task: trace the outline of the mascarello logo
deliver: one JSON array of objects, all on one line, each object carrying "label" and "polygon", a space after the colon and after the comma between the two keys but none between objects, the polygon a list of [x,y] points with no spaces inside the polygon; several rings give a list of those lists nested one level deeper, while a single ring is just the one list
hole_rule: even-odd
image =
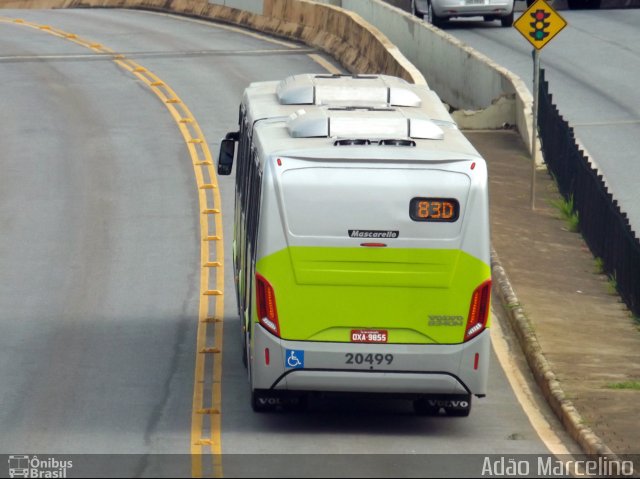
[{"label": "mascarello logo", "polygon": [[24,477],[25,478],[66,478],[68,469],[74,468],[71,460],[60,460],[52,457],[40,458],[36,455],[32,456],[26,455],[9,455],[8,461],[9,473],[10,478]]}]

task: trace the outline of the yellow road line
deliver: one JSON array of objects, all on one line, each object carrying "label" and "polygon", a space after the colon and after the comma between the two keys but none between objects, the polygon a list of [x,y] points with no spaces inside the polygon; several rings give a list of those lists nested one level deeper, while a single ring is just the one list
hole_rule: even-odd
[{"label": "yellow road line", "polygon": [[[23,20],[0,16],[0,22],[30,27],[72,42],[102,54],[111,54],[113,61],[145,83],[163,103],[176,122],[184,139],[192,160],[198,191],[199,205],[205,214],[200,214],[201,253],[200,296],[197,332],[191,434],[192,476],[203,477],[203,466],[202,462],[203,446],[208,446],[213,456],[214,476],[222,478],[221,443],[221,396],[223,327],[224,299],[224,276],[221,201],[217,180],[210,151],[201,128],[188,108],[168,85],[146,68],[102,45],[47,25],[41,25]],[[216,352],[211,376],[207,377],[206,372],[205,353]],[[211,380],[212,393],[209,407],[205,407],[204,391],[207,378]],[[213,325],[215,342],[214,348],[207,348],[207,330],[209,324]],[[205,416],[210,416],[209,438],[203,437]],[[210,275],[212,264],[215,269],[215,289],[210,289]],[[211,257],[209,241],[215,239],[215,256]],[[207,191],[211,192],[214,204],[208,205]],[[212,298],[215,304],[213,318],[209,314]],[[214,216],[214,230],[210,231],[210,214]]]}]

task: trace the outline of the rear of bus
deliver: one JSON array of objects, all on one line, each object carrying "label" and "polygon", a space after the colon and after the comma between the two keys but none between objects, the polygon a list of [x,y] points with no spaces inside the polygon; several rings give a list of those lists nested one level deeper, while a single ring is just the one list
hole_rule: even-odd
[{"label": "rear of bus", "polygon": [[255,270],[250,349],[254,409],[278,403],[280,399],[312,392],[364,393],[393,395],[413,400],[417,413],[435,414],[444,409],[449,415],[469,415],[472,395],[486,395],[490,342],[488,327],[491,289],[487,172],[485,162],[452,125],[441,138],[391,140],[314,138],[301,142],[299,150],[265,156],[263,190]]}]

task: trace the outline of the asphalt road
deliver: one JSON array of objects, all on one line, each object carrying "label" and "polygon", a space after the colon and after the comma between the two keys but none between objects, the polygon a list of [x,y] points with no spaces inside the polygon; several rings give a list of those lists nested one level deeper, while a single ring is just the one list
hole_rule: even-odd
[{"label": "asphalt road", "polygon": [[[103,459],[98,473],[109,476],[117,464],[127,476],[149,476],[168,472],[151,466],[152,455],[174,454],[172,474],[190,476],[194,382],[200,381],[195,359],[201,293],[201,207],[191,157],[174,119],[145,83],[116,64],[112,57],[37,28],[0,21],[0,107],[3,113],[0,148],[0,454],[131,454],[126,461]],[[225,242],[224,313],[224,348],[208,362],[223,360],[220,431],[213,422],[202,431],[214,438],[221,433],[226,476],[441,476],[464,459],[436,461],[437,453],[514,454],[547,453],[494,356],[488,398],[476,400],[470,418],[418,418],[406,402],[363,400],[313,402],[307,414],[255,414],[250,410],[248,385],[240,357],[239,330],[230,260],[234,177],[220,179]],[[278,79],[294,73],[327,71],[303,47],[282,45],[208,23],[140,11],[100,10],[0,11],[0,15],[45,24],[96,42],[134,59],[169,84],[193,113],[214,153],[223,134],[236,127],[240,95],[250,81]]]},{"label": "asphalt road", "polygon": [[[627,212],[633,229],[640,237],[640,190],[637,185],[640,178],[640,164],[637,160],[637,153],[640,149],[640,90],[638,86],[640,69],[640,9],[614,9],[608,10],[559,11],[568,24],[562,31],[541,50],[541,67],[545,69],[553,99],[561,113],[574,129],[577,136],[603,174],[611,192],[623,211]],[[443,29],[523,78],[532,92],[533,66],[530,43],[514,28],[501,28],[498,22],[483,23],[473,19],[451,21]]]}]

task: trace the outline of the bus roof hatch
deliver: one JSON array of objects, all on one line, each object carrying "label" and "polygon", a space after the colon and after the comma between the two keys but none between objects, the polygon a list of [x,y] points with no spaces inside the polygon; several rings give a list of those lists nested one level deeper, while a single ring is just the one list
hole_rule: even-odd
[{"label": "bus roof hatch", "polygon": [[[412,112],[411,116],[406,116],[402,111],[385,108],[321,108],[308,111],[302,109],[290,116],[287,122],[287,127],[291,137],[296,138],[328,137],[357,138],[404,138],[441,140],[445,137],[443,130],[427,116],[418,111]],[[372,115],[372,110],[378,114]]]},{"label": "bus roof hatch", "polygon": [[330,103],[334,104],[340,102],[385,104],[404,107],[420,107],[422,101],[419,95],[412,90],[412,85],[400,78],[383,75],[324,75],[302,74],[288,77],[280,82],[277,87],[276,92],[280,105],[321,105]]}]

